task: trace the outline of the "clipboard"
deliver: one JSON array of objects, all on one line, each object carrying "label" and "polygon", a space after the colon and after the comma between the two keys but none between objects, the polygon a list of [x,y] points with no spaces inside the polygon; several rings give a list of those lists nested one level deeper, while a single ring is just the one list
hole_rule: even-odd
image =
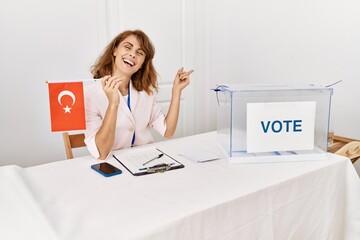
[{"label": "clipboard", "polygon": [[154,147],[148,148],[132,149],[136,151],[133,151],[120,154],[113,154],[112,156],[125,168],[134,176],[139,176],[151,174],[156,173],[163,173],[167,171],[184,168],[184,165],[179,162],[169,155],[163,151],[159,149]]}]

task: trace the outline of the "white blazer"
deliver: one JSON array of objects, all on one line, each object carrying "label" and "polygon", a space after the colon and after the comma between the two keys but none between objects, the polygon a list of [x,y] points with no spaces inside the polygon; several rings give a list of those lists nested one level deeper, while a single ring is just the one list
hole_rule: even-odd
[{"label": "white blazer", "polygon": [[[131,147],[133,135],[135,131],[135,139],[134,146],[151,143],[154,141],[150,131],[152,127],[163,136],[164,136],[166,128],[165,117],[160,107],[156,101],[156,93],[149,95],[144,91],[138,92],[132,85],[130,80],[130,100],[131,112],[129,109],[127,103],[127,97],[122,96],[119,92],[120,97],[120,101],[117,118],[114,143],[111,150],[119,150],[119,149]],[[94,157],[99,158],[100,155],[95,142],[95,136],[102,124],[108,105],[108,99],[103,89],[100,81],[88,86],[84,90],[86,123],[85,142],[89,151]]]}]

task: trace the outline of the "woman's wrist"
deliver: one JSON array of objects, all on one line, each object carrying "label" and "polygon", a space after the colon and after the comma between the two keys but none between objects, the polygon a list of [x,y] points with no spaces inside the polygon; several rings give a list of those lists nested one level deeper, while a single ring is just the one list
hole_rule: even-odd
[{"label": "woman's wrist", "polygon": [[118,108],[119,104],[119,102],[109,102],[108,107],[110,110],[114,110]]},{"label": "woman's wrist", "polygon": [[181,92],[183,92],[179,89],[173,88],[172,91],[172,96],[175,97],[181,97]]}]

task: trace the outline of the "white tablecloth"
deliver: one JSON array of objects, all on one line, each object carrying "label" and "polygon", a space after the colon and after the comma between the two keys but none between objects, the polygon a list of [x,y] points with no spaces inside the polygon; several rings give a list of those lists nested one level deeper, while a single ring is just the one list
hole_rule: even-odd
[{"label": "white tablecloth", "polygon": [[216,133],[203,134],[154,144],[184,164],[185,168],[163,173],[134,177],[116,161],[111,158],[106,161],[124,170],[122,174],[107,178],[90,169],[91,165],[100,162],[90,156],[22,169],[15,166],[0,167],[0,239],[154,239],[159,240],[186,239],[301,239],[326,240],[333,239],[360,240],[360,180],[349,160],[329,153],[329,159],[325,161],[281,163],[231,165],[224,159],[203,163],[195,163],[179,155],[184,150],[196,147],[220,153],[216,140]]}]

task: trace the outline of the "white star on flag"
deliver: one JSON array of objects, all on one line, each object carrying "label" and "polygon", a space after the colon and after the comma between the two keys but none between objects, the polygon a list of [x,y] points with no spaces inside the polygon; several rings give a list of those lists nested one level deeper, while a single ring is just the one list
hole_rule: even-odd
[{"label": "white star on flag", "polygon": [[65,113],[68,113],[66,112],[71,113],[70,111],[72,109],[68,107],[68,105],[64,108],[63,108],[65,111]]}]

